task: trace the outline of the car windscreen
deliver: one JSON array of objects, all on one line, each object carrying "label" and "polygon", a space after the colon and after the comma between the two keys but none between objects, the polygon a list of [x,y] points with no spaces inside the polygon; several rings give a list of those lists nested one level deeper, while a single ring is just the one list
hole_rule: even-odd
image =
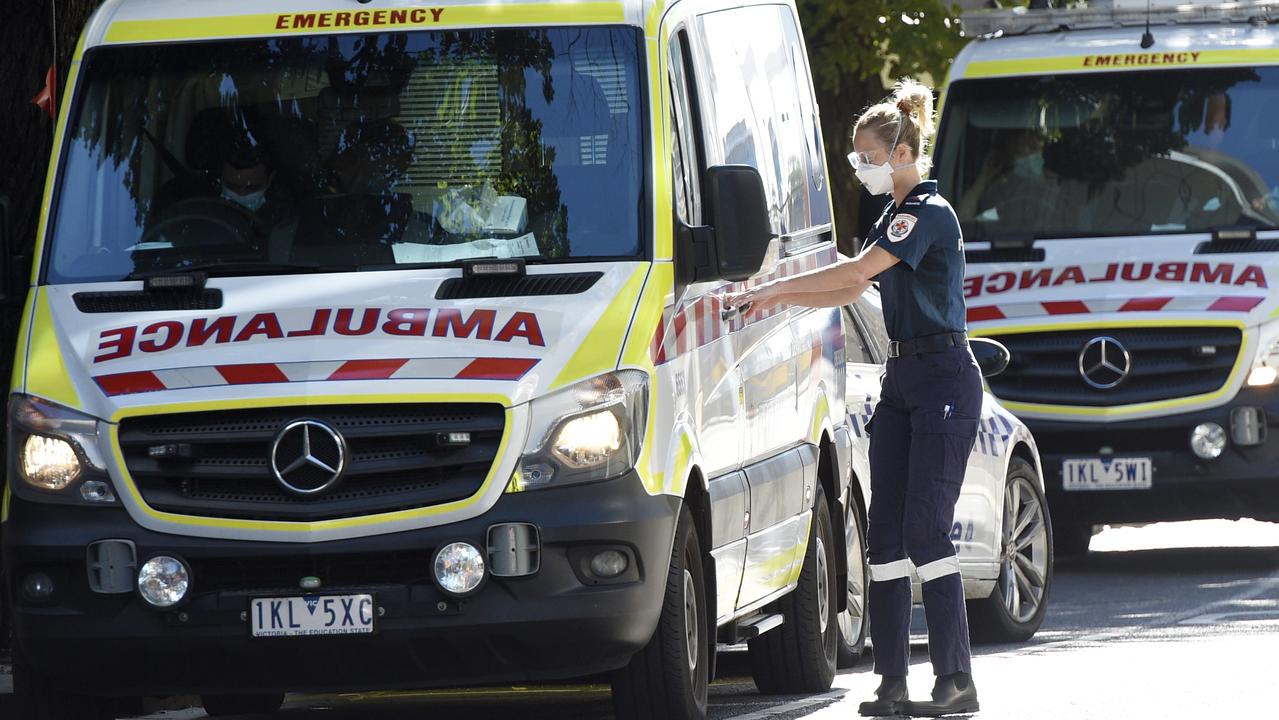
[{"label": "car windscreen", "polygon": [[641,210],[644,149],[638,75],[640,41],[635,28],[594,27],[362,34],[100,48],[88,54],[72,108],[45,275],[50,283],[109,281],[200,269],[216,275],[359,270],[458,264],[466,259],[524,257],[528,263],[642,257]]},{"label": "car windscreen", "polygon": [[1279,68],[1222,68],[1210,69],[1099,73],[958,81],[948,90],[935,174],[958,213],[967,240],[1089,237],[1199,232],[1226,227],[1279,227],[1279,88]]}]

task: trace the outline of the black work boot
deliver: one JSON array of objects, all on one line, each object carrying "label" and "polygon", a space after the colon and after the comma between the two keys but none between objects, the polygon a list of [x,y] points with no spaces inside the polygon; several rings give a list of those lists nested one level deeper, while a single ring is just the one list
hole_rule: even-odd
[{"label": "black work boot", "polygon": [[876,700],[861,703],[859,707],[859,715],[871,717],[900,715],[902,704],[908,702],[908,690],[905,676],[884,676],[876,692]]},{"label": "black work boot", "polygon": [[947,715],[978,712],[979,708],[976,690],[970,673],[959,672],[938,677],[932,692],[932,700],[915,702],[907,700],[902,704],[901,714],[917,717],[937,717]]}]

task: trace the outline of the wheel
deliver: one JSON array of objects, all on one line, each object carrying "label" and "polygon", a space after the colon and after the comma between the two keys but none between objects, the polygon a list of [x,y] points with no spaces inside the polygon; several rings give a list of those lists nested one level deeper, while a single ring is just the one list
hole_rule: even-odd
[{"label": "wheel", "polygon": [[66,688],[52,684],[25,661],[19,649],[15,646],[13,661],[13,677],[15,717],[25,720],[109,720],[115,716],[106,709],[112,704],[106,699],[68,693]]},{"label": "wheel", "polygon": [[832,523],[824,493],[819,485],[811,519],[810,537],[797,587],[794,591],[779,600],[772,607],[784,617],[783,625],[749,641],[749,653],[754,681],[760,692],[768,694],[790,694],[824,692],[831,687],[836,670],[838,636],[837,603]]},{"label": "wheel", "polygon": [[853,668],[862,658],[867,634],[866,611],[868,604],[868,562],[865,547],[865,531],[858,506],[851,495],[845,515],[845,545],[847,556],[847,607],[838,617],[839,640],[838,647],[838,668]]},{"label": "wheel", "polygon": [[1033,636],[1043,621],[1051,589],[1053,569],[1053,537],[1046,504],[1033,465],[1020,458],[1012,458],[1007,475],[1003,514],[1000,571],[996,586],[989,597],[969,602],[970,635],[978,642],[997,643],[1022,642]]},{"label": "wheel", "polygon": [[239,695],[201,695],[201,701],[207,715],[214,717],[220,717],[246,715],[264,715],[276,713],[284,703],[285,693],[269,693],[267,694]]},{"label": "wheel", "polygon": [[1052,530],[1054,545],[1054,554],[1057,559],[1078,558],[1086,556],[1089,551],[1089,547],[1093,532],[1093,525],[1054,524]]},{"label": "wheel", "polygon": [[645,647],[633,656],[628,665],[614,673],[611,678],[613,705],[618,720],[702,720],[706,717],[711,645],[704,570],[698,535],[689,510],[686,505],[681,510],[677,526],[660,618],[653,636]]}]

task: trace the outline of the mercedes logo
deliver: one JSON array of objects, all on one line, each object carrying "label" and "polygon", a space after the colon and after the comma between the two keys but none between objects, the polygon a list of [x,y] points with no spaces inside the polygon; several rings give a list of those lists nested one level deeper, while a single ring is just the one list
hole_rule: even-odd
[{"label": "mercedes logo", "polygon": [[276,435],[271,448],[271,470],[277,482],[288,492],[301,496],[314,496],[332,487],[341,479],[347,463],[347,447],[341,434],[326,423],[316,420],[305,419],[294,421],[283,427]]},{"label": "mercedes logo", "polygon": [[1119,341],[1112,337],[1103,336],[1094,338],[1085,345],[1078,355],[1078,371],[1085,383],[1096,389],[1107,390],[1118,386],[1131,372],[1131,357],[1127,350]]}]

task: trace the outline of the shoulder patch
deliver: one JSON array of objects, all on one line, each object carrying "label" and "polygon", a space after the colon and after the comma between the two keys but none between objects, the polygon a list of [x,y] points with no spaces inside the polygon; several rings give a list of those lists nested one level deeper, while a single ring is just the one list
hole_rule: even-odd
[{"label": "shoulder patch", "polygon": [[892,219],[887,230],[887,236],[890,241],[895,243],[902,241],[911,235],[917,223],[917,217],[909,214],[900,213]]}]

